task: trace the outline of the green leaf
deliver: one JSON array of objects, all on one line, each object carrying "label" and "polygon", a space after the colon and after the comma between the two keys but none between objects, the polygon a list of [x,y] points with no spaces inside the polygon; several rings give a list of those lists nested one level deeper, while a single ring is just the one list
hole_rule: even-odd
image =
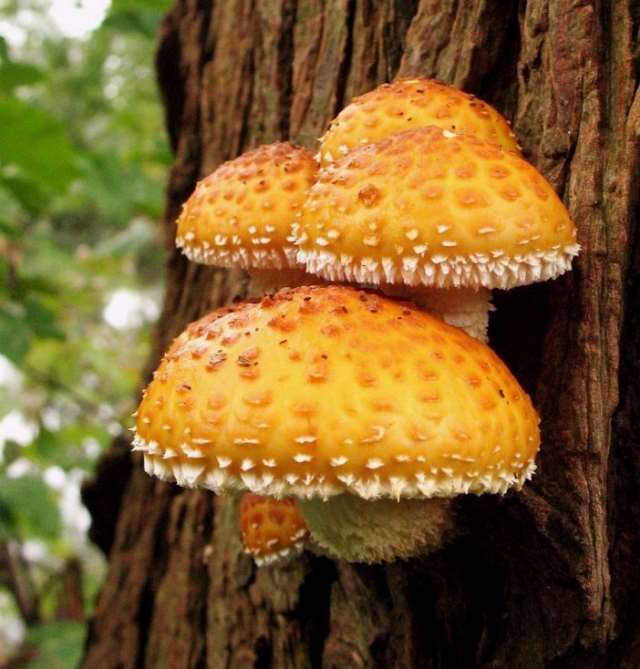
[{"label": "green leaf", "polygon": [[20,364],[25,357],[29,350],[31,345],[31,332],[22,319],[10,313],[5,309],[0,309],[0,353],[16,364]]},{"label": "green leaf", "polygon": [[41,429],[36,439],[23,449],[24,456],[37,463],[45,465],[54,462],[59,465],[59,452],[63,447],[63,443],[59,440],[57,432],[53,432],[46,429]]},{"label": "green leaf", "polygon": [[8,44],[6,39],[0,35],[0,61],[7,61],[9,58]]},{"label": "green leaf", "polygon": [[56,326],[56,315],[54,311],[32,296],[27,296],[23,303],[25,308],[25,318],[26,322],[34,334],[39,337],[62,339],[65,334]]},{"label": "green leaf", "polygon": [[76,174],[76,153],[68,140],[63,126],[51,116],[16,98],[0,99],[0,128],[10,128],[11,132],[4,132],[0,152],[0,161],[5,165],[17,166],[22,172],[22,176],[37,182],[45,190],[53,191],[65,188]]},{"label": "green leaf", "polygon": [[0,416],[4,416],[8,413],[15,410],[19,410],[24,407],[22,406],[20,394],[16,392],[15,387],[0,386]]},{"label": "green leaf", "polygon": [[[0,218],[0,235],[14,239],[18,237],[20,232],[18,224],[13,221],[11,221]],[[2,285],[2,281],[0,281],[0,286]]]},{"label": "green leaf", "polygon": [[0,91],[6,93],[10,93],[16,88],[20,86],[28,86],[43,80],[45,75],[39,68],[29,63],[15,62],[4,62],[0,67]]},{"label": "green leaf", "polygon": [[131,222],[127,228],[102,242],[96,248],[94,253],[98,256],[108,256],[128,254],[141,251],[146,246],[154,242],[156,232],[151,224],[145,221],[137,219]]},{"label": "green leaf", "polygon": [[55,539],[61,530],[61,523],[56,500],[53,492],[41,479],[31,475],[16,478],[0,477],[0,507],[4,509],[5,513],[0,515],[10,517],[12,521],[9,527],[4,527],[0,516],[0,536],[4,533],[12,535],[18,534],[23,537],[37,537],[45,539]]},{"label": "green leaf", "polygon": [[6,466],[10,464],[21,455],[22,448],[20,444],[10,439],[5,441],[3,448],[2,456],[3,462]]},{"label": "green leaf", "polygon": [[84,441],[89,438],[95,439],[104,448],[108,442],[110,435],[102,426],[84,423],[74,423],[64,427],[57,431],[52,431],[41,429],[36,439],[26,447],[22,448],[22,455],[43,466],[53,463],[66,470],[73,468],[92,469],[82,446]]},{"label": "green leaf", "polygon": [[[4,174],[0,173],[0,186],[5,189],[22,208],[30,214],[35,216],[44,210],[49,199],[40,185],[22,174]],[[2,160],[2,150],[0,150],[0,160]]]},{"label": "green leaf", "polygon": [[169,0],[112,0],[111,8],[107,17],[103,24],[103,28],[120,31],[136,32],[147,37],[153,37],[163,13],[171,6]]},{"label": "green leaf", "polygon": [[[8,259],[0,255],[0,294],[8,294],[9,288],[9,282],[11,278],[11,268]],[[3,222],[0,218],[0,232],[2,229]]]},{"label": "green leaf", "polygon": [[170,0],[112,0],[110,12],[127,11],[137,12],[145,10],[149,10],[161,13],[169,9],[171,4]]},{"label": "green leaf", "polygon": [[81,661],[86,631],[84,624],[79,622],[65,621],[59,621],[40,624],[29,628],[27,642],[37,648],[37,656],[29,662],[26,669],[75,669]]}]

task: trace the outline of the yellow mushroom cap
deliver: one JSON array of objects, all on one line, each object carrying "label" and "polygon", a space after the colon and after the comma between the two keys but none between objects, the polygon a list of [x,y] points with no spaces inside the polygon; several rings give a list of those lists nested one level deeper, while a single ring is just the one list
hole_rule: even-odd
[{"label": "yellow mushroom cap", "polygon": [[138,413],[134,448],[144,452],[147,472],[190,486],[201,486],[217,491],[244,489],[275,496],[325,497],[347,491],[365,498],[450,496],[466,492],[504,492],[511,486],[520,487],[533,471],[539,443],[538,418],[529,398],[493,351],[467,334],[409,305],[344,286],[317,286],[282,290],[273,297],[215,312],[188,327],[173,343],[145,391]]},{"label": "yellow mushroom cap", "polygon": [[330,280],[362,283],[424,285],[441,287],[506,288],[552,278],[568,270],[579,249],[575,228],[564,205],[543,176],[522,158],[476,138],[431,127],[400,133],[354,150],[330,166],[321,169],[293,231],[300,249],[299,258],[309,272]]},{"label": "yellow mushroom cap", "polygon": [[247,493],[242,496],[240,504],[240,526],[245,552],[252,556],[259,566],[283,562],[301,552],[308,533],[303,518],[294,499],[280,499]]},{"label": "yellow mushroom cap", "polygon": [[210,265],[273,269],[296,267],[295,250],[291,242],[287,240],[291,225],[316,177],[317,164],[310,151],[287,143],[277,143],[257,148],[221,165],[211,174],[198,183],[195,190],[185,204],[177,223],[176,244],[190,260]]},{"label": "yellow mushroom cap", "polygon": [[456,88],[431,79],[418,78],[414,79],[403,79],[383,85],[355,99],[332,121],[328,130],[321,140],[320,154],[323,164],[330,163],[356,147],[383,139],[391,134],[426,126],[435,126],[458,133],[471,134],[509,150],[520,152],[517,140],[508,122],[491,106],[475,97]]}]

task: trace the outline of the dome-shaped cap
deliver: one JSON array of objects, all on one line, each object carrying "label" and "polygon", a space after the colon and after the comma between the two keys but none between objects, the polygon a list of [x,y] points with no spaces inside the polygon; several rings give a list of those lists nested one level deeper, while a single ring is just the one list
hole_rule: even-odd
[{"label": "dome-shaped cap", "polygon": [[258,566],[283,563],[302,552],[305,540],[308,534],[304,521],[295,500],[291,499],[279,499],[245,492],[240,503],[240,527],[245,552],[252,556]]},{"label": "dome-shaped cap", "polygon": [[331,280],[378,284],[382,283],[450,287],[508,288],[554,277],[568,270],[578,250],[575,225],[552,187],[536,169],[520,157],[473,137],[431,127],[396,134],[355,150],[332,165],[321,169],[302,211],[301,220],[292,228],[300,249],[299,260],[306,264],[307,271]]},{"label": "dome-shaped cap", "polygon": [[310,151],[287,143],[278,143],[259,147],[221,165],[211,174],[199,182],[195,190],[185,204],[177,223],[176,243],[190,260],[205,264],[229,267],[277,269],[296,266],[295,251],[287,238],[291,225],[316,177],[317,164]]},{"label": "dome-shaped cap", "polygon": [[282,290],[273,297],[215,312],[190,326],[173,343],[148,386],[138,411],[134,448],[144,451],[147,471],[186,485],[207,487],[215,491],[242,489],[275,496],[323,497],[348,492],[367,498],[448,496],[466,492],[503,492],[512,485],[518,487],[532,474],[539,443],[538,418],[528,396],[491,349],[457,329],[409,305],[347,287],[325,286]]},{"label": "dome-shaped cap", "polygon": [[323,165],[332,162],[356,147],[383,139],[391,134],[426,126],[435,126],[458,133],[470,134],[510,150],[520,152],[517,140],[508,122],[491,106],[477,98],[456,88],[431,79],[415,78],[400,80],[382,85],[371,91],[352,100],[331,123],[329,128],[321,140],[320,153]]}]

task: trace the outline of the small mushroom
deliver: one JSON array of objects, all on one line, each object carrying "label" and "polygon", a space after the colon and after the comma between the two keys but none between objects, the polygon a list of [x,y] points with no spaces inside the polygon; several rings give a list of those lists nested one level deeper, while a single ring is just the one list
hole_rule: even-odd
[{"label": "small mushroom", "polygon": [[488,104],[477,98],[454,87],[432,79],[412,78],[385,84],[356,98],[338,114],[321,140],[320,153],[322,165],[327,165],[339,159],[353,149],[384,138],[395,133],[427,126],[434,126],[458,134],[470,134],[514,152],[520,152],[517,140],[507,120]]},{"label": "small mushroom", "polygon": [[318,286],[283,290],[258,302],[221,309],[194,323],[174,341],[145,391],[139,408],[133,448],[143,453],[146,472],[185,486],[204,487],[219,492],[242,490],[277,497],[297,497],[309,531],[320,549],[347,560],[375,562],[436,550],[456,526],[449,507],[451,498],[466,493],[499,493],[520,488],[533,473],[539,444],[538,417],[527,395],[493,351],[477,340],[414,307],[375,294],[343,286]]},{"label": "small mushroom", "polygon": [[491,288],[508,288],[553,278],[568,270],[579,250],[575,227],[563,203],[543,176],[520,156],[470,135],[457,135],[433,126],[390,135],[385,139],[357,148],[320,171],[293,231],[301,262],[309,272],[328,280],[378,286],[386,293],[406,297],[483,340],[486,335]]},{"label": "small mushroom", "polygon": [[303,552],[308,532],[295,500],[289,498],[279,499],[245,492],[240,503],[240,527],[245,552],[250,555],[258,566],[282,566]]},{"label": "small mushroom", "polygon": [[309,278],[296,261],[296,249],[289,239],[291,225],[317,175],[317,164],[311,152],[288,143],[276,143],[259,147],[221,165],[211,174],[200,181],[187,201],[177,222],[176,244],[190,260],[203,264],[246,269],[250,275],[249,296],[258,296],[288,285],[298,285]]}]

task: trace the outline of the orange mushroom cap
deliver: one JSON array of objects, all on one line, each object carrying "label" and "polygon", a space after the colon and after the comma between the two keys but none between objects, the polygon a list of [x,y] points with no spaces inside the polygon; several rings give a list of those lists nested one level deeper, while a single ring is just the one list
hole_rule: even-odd
[{"label": "orange mushroom cap", "polygon": [[247,493],[242,496],[240,504],[240,526],[245,552],[252,556],[258,566],[285,562],[302,551],[308,532],[295,500],[289,498],[280,499]]},{"label": "orange mushroom cap", "polygon": [[219,166],[214,172],[199,182],[195,190],[185,204],[177,223],[176,243],[190,260],[205,264],[230,267],[276,269],[296,266],[294,246],[287,240],[291,225],[316,177],[317,164],[310,151],[285,142],[261,146]]},{"label": "orange mushroom cap", "polygon": [[520,487],[533,471],[539,443],[538,417],[527,395],[493,351],[461,331],[409,305],[344,286],[322,286],[282,290],[274,296],[215,312],[188,327],[173,343],[145,391],[138,411],[134,448],[143,452],[148,473],[189,486],[201,486],[220,492],[245,489],[275,496],[324,497],[347,492],[367,498],[451,496],[466,492],[504,492],[512,486]]},{"label": "orange mushroom cap", "polygon": [[453,132],[473,135],[512,151],[519,152],[517,140],[507,120],[488,104],[477,98],[454,87],[431,79],[414,78],[400,80],[382,85],[371,91],[352,100],[331,123],[329,128],[321,140],[320,154],[323,164],[328,164],[361,145],[378,141],[394,133],[426,126],[436,126]]},{"label": "orange mushroom cap", "polygon": [[330,280],[362,283],[424,285],[440,287],[506,288],[552,278],[568,270],[578,250],[575,225],[552,187],[534,167],[520,157],[472,136],[455,134],[434,126],[395,134],[383,140],[359,148],[320,171],[293,232],[300,250],[299,259],[309,272]]}]

